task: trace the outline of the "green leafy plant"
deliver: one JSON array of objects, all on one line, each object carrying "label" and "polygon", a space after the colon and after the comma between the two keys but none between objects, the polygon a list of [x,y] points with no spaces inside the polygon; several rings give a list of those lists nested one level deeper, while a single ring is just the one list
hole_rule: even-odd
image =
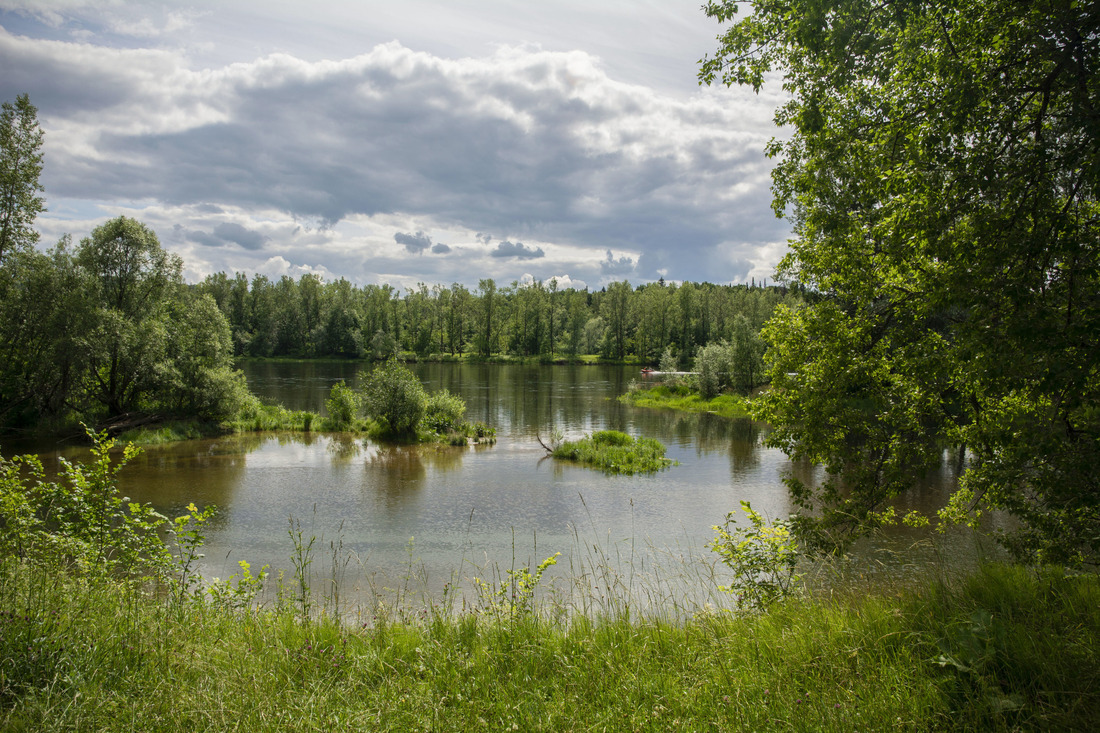
[{"label": "green leafy plant", "polygon": [[197,563],[203,556],[201,549],[205,541],[205,525],[217,512],[217,506],[207,505],[202,511],[198,510],[194,503],[190,503],[187,508],[189,513],[174,518],[169,527],[169,533],[175,540],[175,557],[177,569],[176,576],[169,584],[171,599],[178,605],[194,595],[196,590],[201,587],[201,578],[196,567]]},{"label": "green leafy plant", "polygon": [[140,453],[140,449],[127,444],[119,461],[113,462],[110,454],[115,442],[102,433],[87,429],[92,443],[90,462],[72,462],[62,458],[59,481],[46,481],[41,463],[34,456],[23,456],[10,460],[0,460],[0,546],[16,556],[36,563],[89,575],[105,574],[122,577],[160,577],[171,569],[171,557],[158,532],[167,520],[150,505],[130,501],[118,493],[115,477],[120,468]]},{"label": "green leafy plant", "polygon": [[209,597],[214,606],[220,608],[238,610],[249,607],[263,589],[263,585],[268,576],[267,565],[264,565],[256,575],[252,575],[250,563],[242,559],[238,564],[240,571],[224,580],[215,577],[211,579],[206,590]]},{"label": "green leafy plant", "polygon": [[529,615],[534,612],[535,595],[544,573],[548,568],[557,564],[557,558],[562,554],[558,552],[540,562],[533,572],[530,565],[518,569],[511,569],[506,572],[506,577],[495,583],[477,577],[473,578],[482,612],[498,617],[514,618]]},{"label": "green leafy plant", "polygon": [[712,527],[718,535],[709,545],[735,574],[735,582],[728,586],[720,586],[720,590],[737,595],[738,608],[762,612],[773,602],[790,594],[802,578],[795,570],[800,554],[799,545],[792,535],[789,523],[781,520],[769,523],[744,500],[740,505],[750,525],[746,528],[736,527],[735,511],[728,514],[724,525]]},{"label": "green leafy plant", "polygon": [[421,420],[421,427],[439,434],[445,434],[457,431],[463,427],[466,409],[466,404],[464,399],[444,389],[427,395],[424,414]]}]

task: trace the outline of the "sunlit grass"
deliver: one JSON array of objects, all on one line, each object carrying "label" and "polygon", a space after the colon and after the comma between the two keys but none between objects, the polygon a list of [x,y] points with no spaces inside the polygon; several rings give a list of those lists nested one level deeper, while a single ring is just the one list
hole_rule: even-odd
[{"label": "sunlit grass", "polygon": [[704,412],[730,418],[749,417],[748,400],[743,396],[727,393],[709,400],[702,399],[697,392],[686,387],[661,385],[652,387],[634,389],[619,397],[620,401],[633,406],[670,409],[689,412]]}]

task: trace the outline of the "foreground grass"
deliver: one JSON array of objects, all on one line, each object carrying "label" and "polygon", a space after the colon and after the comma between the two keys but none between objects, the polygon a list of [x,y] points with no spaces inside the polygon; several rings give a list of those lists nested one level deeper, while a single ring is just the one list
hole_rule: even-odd
[{"label": "foreground grass", "polygon": [[1100,716],[1100,590],[1095,577],[1073,578],[1054,570],[1037,572],[1017,567],[989,567],[952,589],[931,583],[900,598],[791,599],[762,616],[703,615],[682,623],[615,618],[550,621],[530,614],[515,617],[409,612],[404,619],[373,619],[366,627],[325,618],[304,621],[289,610],[232,611],[192,602],[176,608],[115,584],[82,583],[7,562],[0,577],[0,728],[11,731],[96,730],[192,731],[253,730],[778,730],[805,731],[898,730],[1088,730]]},{"label": "foreground grass", "polygon": [[674,464],[673,460],[665,458],[665,446],[653,438],[635,438],[619,431],[608,430],[596,432],[580,440],[564,442],[554,448],[551,453],[555,458],[572,461],[597,468],[611,474],[623,474],[652,473]]},{"label": "foreground grass", "polygon": [[749,417],[748,403],[745,397],[732,394],[724,394],[709,400],[702,399],[697,392],[682,386],[657,385],[653,387],[634,389],[619,397],[620,402],[634,406],[670,409],[689,412],[706,412],[729,418]]}]

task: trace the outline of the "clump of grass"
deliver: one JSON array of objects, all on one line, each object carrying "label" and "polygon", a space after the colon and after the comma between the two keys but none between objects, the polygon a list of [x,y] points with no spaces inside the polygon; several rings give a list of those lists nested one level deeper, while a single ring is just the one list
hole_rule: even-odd
[{"label": "clump of grass", "polygon": [[674,461],[665,457],[665,446],[653,438],[635,438],[619,431],[608,430],[596,432],[589,436],[576,441],[566,441],[556,446],[550,454],[556,458],[578,462],[614,474],[652,473],[672,465]]},{"label": "clump of grass", "polygon": [[634,389],[619,397],[620,402],[639,407],[660,408],[691,412],[706,412],[729,418],[741,418],[749,416],[748,400],[744,396],[728,393],[722,394],[709,400],[701,398],[698,392],[683,384],[676,384]]},{"label": "clump of grass", "polygon": [[245,433],[249,432],[282,431],[307,432],[322,426],[322,419],[317,413],[308,411],[296,411],[290,410],[281,405],[261,402],[257,397],[251,397],[234,418],[222,424],[230,432]]}]

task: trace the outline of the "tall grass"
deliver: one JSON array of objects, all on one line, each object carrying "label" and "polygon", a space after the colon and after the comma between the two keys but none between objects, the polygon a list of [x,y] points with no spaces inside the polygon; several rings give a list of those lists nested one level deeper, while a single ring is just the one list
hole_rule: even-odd
[{"label": "tall grass", "polygon": [[560,616],[533,611],[496,616],[476,607],[462,612],[431,604],[396,615],[382,612],[358,622],[324,612],[305,617],[292,603],[240,610],[193,600],[175,607],[133,587],[105,580],[86,581],[7,560],[0,564],[0,727],[4,730],[797,730],[1089,730],[1100,715],[1100,660],[1096,653],[1100,622],[1100,587],[1095,576],[1073,576],[1059,570],[988,565],[955,585],[933,579],[897,595],[798,596],[779,602],[764,614],[700,613],[678,621],[630,616],[628,609],[593,606],[592,613]]}]

